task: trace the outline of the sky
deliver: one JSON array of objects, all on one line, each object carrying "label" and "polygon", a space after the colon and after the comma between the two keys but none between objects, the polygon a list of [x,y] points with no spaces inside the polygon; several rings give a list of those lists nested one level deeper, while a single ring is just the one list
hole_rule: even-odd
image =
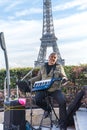
[{"label": "sky", "polygon": [[[43,0],[32,0],[34,1],[28,0],[0,0],[0,32],[3,32],[4,34],[5,41],[7,52],[9,67],[9,68],[22,67],[34,67],[34,63],[37,59],[41,43],[40,39],[42,36],[43,16]],[[57,43],[62,59],[65,59],[65,65],[74,65],[87,64],[87,13],[87,0],[51,0],[52,4],[52,8],[53,20],[55,35],[58,38]],[[3,50],[0,47],[0,69],[5,67],[5,62]],[[47,57],[52,50],[52,48],[47,49]]]}]

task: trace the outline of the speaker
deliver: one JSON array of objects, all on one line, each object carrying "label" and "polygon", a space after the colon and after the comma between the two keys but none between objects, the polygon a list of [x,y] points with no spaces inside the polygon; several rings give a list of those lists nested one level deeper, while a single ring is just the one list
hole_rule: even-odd
[{"label": "speaker", "polygon": [[18,100],[11,100],[13,101],[8,101],[4,102],[4,130],[25,130],[25,122],[26,124],[25,117],[25,106],[21,105]]}]

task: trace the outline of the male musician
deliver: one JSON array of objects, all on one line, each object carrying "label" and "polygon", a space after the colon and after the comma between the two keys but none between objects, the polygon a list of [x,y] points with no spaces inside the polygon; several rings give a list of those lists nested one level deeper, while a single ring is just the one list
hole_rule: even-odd
[{"label": "male musician", "polygon": [[[68,129],[66,127],[66,101],[65,97],[61,91],[60,87],[61,85],[61,81],[55,81],[53,84],[48,90],[44,91],[40,91],[40,92],[38,91],[35,96],[36,102],[36,104],[44,110],[45,110],[44,117],[44,118],[48,117],[49,114],[51,110],[50,105],[49,107],[45,99],[46,96],[51,96],[56,100],[59,105],[59,110],[60,126],[60,130],[64,130]],[[37,76],[33,78],[29,79],[29,83],[30,82],[34,83],[35,81],[44,80],[55,78],[59,78],[60,77],[62,78],[62,82],[66,81],[67,79],[66,75],[63,68],[60,64],[56,63],[58,58],[56,53],[54,52],[50,54],[48,60],[48,62],[41,66],[40,70]]]},{"label": "male musician", "polygon": [[[84,88],[79,92],[77,94],[75,98],[71,103],[68,108],[66,113],[66,101],[65,97],[61,91],[60,86],[61,88],[61,82],[63,86],[67,83],[64,82],[67,81],[67,78],[63,68],[60,64],[56,63],[58,58],[56,53],[54,52],[49,55],[48,62],[41,66],[40,70],[37,76],[30,79],[29,79],[28,83],[27,81],[19,81],[18,84],[19,89],[24,92],[30,92],[31,90],[29,86],[29,85],[32,81],[32,85],[33,84],[37,81],[50,79],[55,78],[62,78],[62,81],[55,81],[49,89],[44,91],[37,91],[35,96],[36,102],[36,104],[44,110],[45,110],[44,117],[44,118],[48,117],[49,114],[51,110],[50,106],[48,106],[48,105],[45,99],[46,99],[46,96],[51,96],[56,100],[59,105],[59,110],[60,126],[60,130],[67,130],[67,126],[69,125],[70,121],[71,120],[73,116],[76,111],[80,107],[82,103],[81,104],[81,99],[82,99],[85,93],[85,88]],[[86,89],[87,91],[87,88]]]},{"label": "male musician", "polygon": [[44,118],[48,117],[51,111],[50,105],[49,107],[46,101],[46,96],[50,96],[54,98],[59,105],[59,112],[60,126],[60,130],[65,130],[67,129],[66,120],[67,120],[66,117],[67,117],[66,112],[66,99],[63,93],[62,94],[60,87],[62,82],[63,86],[67,80],[67,78],[63,68],[61,64],[56,63],[58,59],[57,54],[54,52],[49,55],[48,62],[47,62],[41,66],[40,71],[39,71],[37,76],[30,79],[29,80],[29,81],[25,83],[25,81],[19,82],[18,85],[21,90],[26,91],[24,92],[30,91],[29,84],[31,83],[33,84],[37,81],[50,79],[55,78],[60,78],[63,80],[59,81],[55,81],[50,88],[44,91],[37,91],[35,97],[36,101],[36,105],[37,105],[43,109],[44,111],[45,109]]}]

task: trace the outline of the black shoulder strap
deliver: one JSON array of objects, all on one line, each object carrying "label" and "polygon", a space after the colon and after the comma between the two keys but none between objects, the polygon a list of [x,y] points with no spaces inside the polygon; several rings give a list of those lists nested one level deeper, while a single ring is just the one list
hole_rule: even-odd
[{"label": "black shoulder strap", "polygon": [[47,67],[48,63],[46,62],[45,64],[46,70],[47,73]]},{"label": "black shoulder strap", "polygon": [[56,66],[56,64],[54,64],[53,68],[53,72],[55,70]]},{"label": "black shoulder strap", "polygon": [[53,67],[53,74],[52,79],[54,76],[54,71],[56,68],[56,63]]}]

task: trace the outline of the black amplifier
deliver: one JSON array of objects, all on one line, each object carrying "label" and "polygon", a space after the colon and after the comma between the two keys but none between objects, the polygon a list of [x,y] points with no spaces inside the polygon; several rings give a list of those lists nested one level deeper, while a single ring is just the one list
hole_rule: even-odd
[{"label": "black amplifier", "polygon": [[25,130],[25,122],[26,124],[25,117],[25,106],[21,104],[20,103],[18,100],[13,100],[9,101],[5,101],[4,104],[4,130]]}]

